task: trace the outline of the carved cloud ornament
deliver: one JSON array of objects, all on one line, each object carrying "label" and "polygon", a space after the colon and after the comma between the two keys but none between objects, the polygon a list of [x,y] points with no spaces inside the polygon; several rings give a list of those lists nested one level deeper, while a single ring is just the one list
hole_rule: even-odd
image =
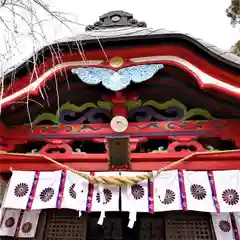
[{"label": "carved cloud ornament", "polygon": [[87,84],[96,85],[101,83],[106,88],[113,91],[119,91],[124,89],[132,82],[136,83],[140,83],[150,79],[157,71],[163,68],[163,64],[149,64],[147,65],[143,65],[133,66],[121,69],[117,71],[111,69],[103,68],[80,68],[72,69],[72,73],[77,74],[77,75],[81,81]]}]

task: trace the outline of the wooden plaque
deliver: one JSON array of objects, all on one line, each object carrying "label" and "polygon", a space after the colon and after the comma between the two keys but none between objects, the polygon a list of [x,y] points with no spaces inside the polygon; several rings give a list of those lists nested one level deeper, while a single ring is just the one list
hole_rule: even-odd
[{"label": "wooden plaque", "polygon": [[123,136],[119,137],[111,137],[107,138],[107,149],[109,162],[110,168],[129,168],[130,166],[130,145],[129,141],[130,137],[128,136]]}]

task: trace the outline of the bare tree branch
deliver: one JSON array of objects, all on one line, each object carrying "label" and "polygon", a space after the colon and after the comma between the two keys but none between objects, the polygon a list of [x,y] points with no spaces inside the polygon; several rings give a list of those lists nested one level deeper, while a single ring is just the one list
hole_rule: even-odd
[{"label": "bare tree branch", "polygon": [[[37,52],[44,46],[49,46],[49,50],[51,54],[53,65],[55,65],[62,62],[62,54],[60,46],[56,42],[57,50],[51,46],[52,41],[49,37],[49,25],[51,26],[56,25],[68,31],[70,36],[76,43],[77,49],[83,60],[87,60],[80,40],[74,38],[73,25],[84,27],[86,26],[73,20],[69,14],[54,9],[46,3],[48,1],[38,0],[0,0],[0,29],[3,34],[3,41],[5,45],[0,55],[0,67],[1,71],[0,88],[0,99],[3,99],[5,90],[9,91],[13,84],[14,84],[15,78],[14,64],[18,66],[20,60],[16,56],[26,55],[27,50],[32,57],[32,61],[27,63],[33,65],[33,69],[29,69],[30,74],[29,81],[29,85],[38,76],[38,72],[36,68],[38,61]],[[13,69],[11,77],[11,83],[7,90],[5,88],[4,73],[9,66]],[[26,103],[30,123],[31,125],[31,113],[29,107],[30,91],[27,96]],[[42,98],[46,98],[47,104],[50,104],[47,96],[47,92],[44,87],[40,92]],[[55,80],[57,100],[58,106],[60,101],[59,100],[57,76],[55,75]],[[98,40],[101,48],[103,51],[107,60],[107,56],[99,40]],[[25,49],[21,45],[21,44],[32,47]],[[64,69],[62,73],[66,76],[66,80],[68,81],[66,73]],[[67,83],[70,89],[70,86],[67,81]],[[1,106],[0,108],[0,114],[1,112]]]}]

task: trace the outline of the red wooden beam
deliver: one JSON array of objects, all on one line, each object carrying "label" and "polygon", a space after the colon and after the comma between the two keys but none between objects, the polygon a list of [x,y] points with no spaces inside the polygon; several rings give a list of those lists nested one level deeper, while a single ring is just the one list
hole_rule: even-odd
[{"label": "red wooden beam", "polygon": [[104,138],[110,136],[120,136],[127,135],[133,137],[163,138],[170,136],[202,136],[211,137],[224,136],[228,137],[236,134],[237,129],[240,124],[240,119],[238,120],[217,120],[185,121],[149,122],[129,123],[128,129],[123,133],[116,133],[110,128],[109,124],[84,124],[66,125],[62,124],[56,125],[39,125],[31,127],[29,126],[17,126],[9,128],[3,138],[6,140],[19,141],[17,142],[57,139],[81,140],[95,138]]},{"label": "red wooden beam", "polygon": [[[188,162],[180,164],[171,169],[179,169],[193,171],[200,170],[198,171],[217,170],[229,170],[240,169],[240,157],[238,161],[210,161],[212,160],[206,161],[200,161]],[[61,168],[56,165],[51,163],[47,164],[43,162],[37,163],[33,161],[24,165],[18,161],[13,164],[7,163],[0,163],[1,172],[6,172],[10,171],[10,166],[13,170],[32,171],[38,170],[41,171],[49,171],[60,170]],[[90,164],[87,162],[80,162],[76,163],[72,162],[62,162],[67,166],[80,171],[109,171],[109,167],[108,163],[98,163]],[[150,171],[159,169],[164,167],[168,165],[173,162],[167,161],[162,162],[156,162],[149,164],[149,162],[132,162],[132,166],[131,171]]]},{"label": "red wooden beam", "polygon": [[[201,170],[223,170],[240,169],[240,153],[235,152],[231,153],[209,155],[196,156],[176,166],[172,169]],[[11,167],[14,170],[29,170],[36,171],[34,170],[48,171],[62,169],[58,165],[53,163],[42,157],[32,155],[30,156],[23,156],[25,155],[15,156],[1,153],[0,158],[0,168],[2,172],[9,171]],[[131,171],[150,171],[160,169],[180,159],[189,155],[191,153],[171,153],[173,154],[165,153],[131,153],[131,160],[132,166]],[[106,154],[83,154],[75,154],[70,158],[63,155],[65,154],[59,154],[59,156],[54,158],[54,159],[63,164],[76,170],[83,171],[109,171],[109,167]]]},{"label": "red wooden beam", "polygon": [[[169,153],[165,152],[145,153],[131,153],[130,156],[132,162],[147,162],[149,163],[165,161],[176,161],[193,153],[194,152],[181,152]],[[72,155],[57,153],[52,154],[45,154],[45,156],[49,157],[57,161],[62,162],[86,162],[90,164],[95,163],[104,162],[108,162],[108,156],[106,153],[102,154],[72,154]],[[25,163],[33,161],[34,162],[41,162],[50,163],[50,161],[45,158],[44,159],[44,155],[40,156],[37,153],[36,155],[32,154],[10,154],[1,152],[0,155],[0,164],[4,162],[20,162],[20,161]],[[233,161],[240,161],[240,152],[233,152],[231,153],[216,153],[209,155],[194,156],[191,160],[195,159],[199,159],[202,161],[214,160],[221,161],[228,161],[229,159]]]}]

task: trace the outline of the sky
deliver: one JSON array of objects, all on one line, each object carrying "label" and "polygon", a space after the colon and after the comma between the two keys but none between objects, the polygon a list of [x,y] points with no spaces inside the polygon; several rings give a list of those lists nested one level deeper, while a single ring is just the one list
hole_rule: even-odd
[{"label": "sky", "polygon": [[179,31],[193,34],[195,37],[199,37],[210,42],[223,49],[229,49],[234,42],[238,39],[240,39],[240,28],[233,28],[230,23],[230,19],[226,16],[225,12],[231,1],[232,0],[157,0],[139,1],[121,0],[117,1],[107,0],[98,1],[94,0],[81,1],[77,0],[67,0],[68,4],[66,5],[66,1],[58,1],[54,4],[66,12],[70,12],[78,17],[79,22],[87,25],[92,23],[97,20],[99,16],[112,10],[123,10],[133,14],[136,19],[147,22],[148,27],[159,28],[165,28],[171,30],[179,30]]},{"label": "sky", "polygon": [[[0,43],[0,65],[3,71],[14,65],[18,65],[35,51],[47,44],[59,39],[73,36],[79,34],[84,31],[85,26],[93,23],[98,20],[99,16],[113,10],[122,10],[133,14],[137,20],[146,22],[148,26],[156,29],[163,28],[170,30],[177,30],[183,33],[189,33],[198,38],[201,38],[225,50],[230,49],[233,43],[240,39],[240,27],[233,28],[230,23],[230,19],[227,17],[225,12],[230,3],[230,0],[157,0],[140,1],[120,0],[119,1],[105,0],[100,1],[94,0],[41,0],[49,4],[49,8],[58,10],[68,14],[69,18],[79,23],[77,24],[71,24],[71,31],[65,27],[53,21],[39,8],[34,9],[39,20],[48,18],[48,21],[43,21],[42,27],[45,37],[44,42],[41,38],[33,39],[29,30],[25,25],[23,20],[17,18],[12,23],[16,31],[11,35],[5,27],[0,25],[0,33],[3,37]],[[11,14],[0,7],[0,15],[7,19],[11,20]],[[27,21],[33,21],[29,15],[21,10],[21,13]]]}]

